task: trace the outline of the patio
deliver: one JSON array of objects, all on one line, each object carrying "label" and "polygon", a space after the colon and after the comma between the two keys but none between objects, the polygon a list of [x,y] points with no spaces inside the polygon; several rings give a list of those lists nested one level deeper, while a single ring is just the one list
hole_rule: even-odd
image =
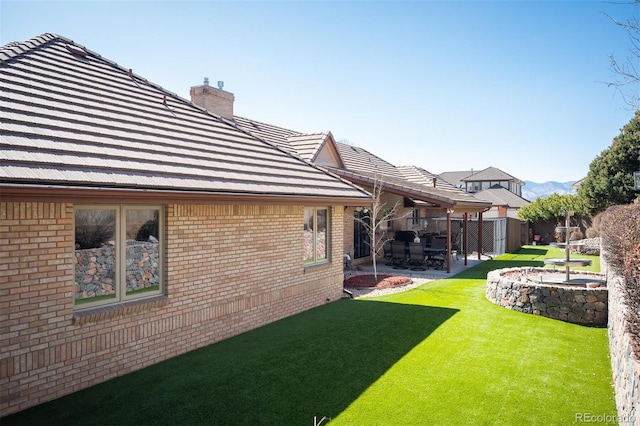
[{"label": "patio", "polygon": [[[376,267],[379,274],[385,274],[401,276],[407,276],[412,278],[425,279],[432,279],[449,278],[463,271],[473,267],[486,260],[491,258],[485,255],[481,255],[481,260],[478,260],[478,256],[475,252],[468,255],[466,266],[463,256],[459,255],[457,261],[454,257],[451,261],[451,271],[449,274],[446,269],[446,263],[443,269],[430,268],[425,270],[413,270],[410,268],[396,268],[392,265],[387,265],[388,262],[383,259],[378,260]],[[354,265],[344,270],[345,279],[361,274],[373,274],[373,265],[370,261],[369,263]]]}]

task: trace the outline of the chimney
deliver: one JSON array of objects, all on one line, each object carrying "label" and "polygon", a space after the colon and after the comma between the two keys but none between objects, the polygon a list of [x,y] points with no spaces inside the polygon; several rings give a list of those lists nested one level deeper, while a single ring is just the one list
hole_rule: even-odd
[{"label": "chimney", "polygon": [[436,188],[437,186],[437,178],[435,177],[432,178],[433,182],[433,187]]},{"label": "chimney", "polygon": [[216,88],[209,86],[209,79],[205,76],[203,85],[190,87],[190,95],[192,103],[200,106],[211,112],[229,120],[233,120],[233,114],[234,94],[222,90],[223,84],[222,80],[218,82],[218,88]]}]

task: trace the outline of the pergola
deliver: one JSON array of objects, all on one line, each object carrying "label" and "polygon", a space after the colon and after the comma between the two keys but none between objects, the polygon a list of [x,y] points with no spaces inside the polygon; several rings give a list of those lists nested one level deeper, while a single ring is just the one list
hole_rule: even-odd
[{"label": "pergola", "polygon": [[[451,220],[453,215],[460,215],[462,219],[463,240],[462,241],[464,264],[467,265],[468,220],[471,214],[478,214],[479,229],[482,229],[482,214],[491,208],[491,203],[479,200],[472,195],[462,190],[447,190],[436,188],[436,182],[431,186],[412,182],[395,177],[379,174],[370,174],[342,169],[332,168],[331,172],[359,186],[370,187],[382,184],[384,192],[408,198],[415,202],[425,203],[428,207],[440,210],[446,217],[446,243],[448,248],[452,247],[451,234]],[[478,259],[481,259],[482,247],[482,233],[480,231],[478,241]],[[450,261],[447,261],[447,273],[451,272]]]}]

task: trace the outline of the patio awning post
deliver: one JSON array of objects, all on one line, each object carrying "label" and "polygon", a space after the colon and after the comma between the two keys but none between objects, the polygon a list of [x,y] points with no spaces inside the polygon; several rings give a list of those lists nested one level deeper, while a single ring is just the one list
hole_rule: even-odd
[{"label": "patio awning post", "polygon": [[447,222],[447,231],[446,235],[447,239],[446,243],[447,251],[447,273],[451,273],[451,252],[452,248],[451,241],[451,214],[453,213],[453,209],[447,209],[447,214],[446,218]]},{"label": "patio awning post", "polygon": [[478,230],[479,228],[478,237],[478,249],[477,247],[478,255],[478,260],[481,260],[483,243],[483,212],[479,212],[478,215]]},{"label": "patio awning post", "polygon": [[463,230],[462,241],[461,241],[464,260],[464,265],[467,266],[467,260],[468,252],[467,248],[468,240],[468,219],[469,215],[465,212],[463,215],[463,221],[462,228]]}]

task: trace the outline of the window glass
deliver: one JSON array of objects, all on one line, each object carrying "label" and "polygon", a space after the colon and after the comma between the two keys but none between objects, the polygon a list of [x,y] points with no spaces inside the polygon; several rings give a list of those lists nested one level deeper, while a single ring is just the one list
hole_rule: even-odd
[{"label": "window glass", "polygon": [[143,292],[157,290],[160,282],[159,277],[159,209],[126,209],[126,216],[126,291],[127,295]]},{"label": "window glass", "polygon": [[329,248],[329,217],[327,208],[305,208],[304,211],[303,259],[305,263],[325,262],[328,258]]},{"label": "window glass", "polygon": [[304,262],[310,262],[314,260],[314,231],[315,227],[314,220],[314,209],[310,208],[304,208],[304,225],[303,258]]},{"label": "window glass", "polygon": [[327,236],[328,228],[327,224],[328,220],[328,213],[327,209],[317,209],[317,222],[316,239],[315,237],[316,244],[315,253],[316,257],[316,261],[325,260],[328,258],[328,251]]},{"label": "window glass", "polygon": [[413,212],[412,213],[412,223],[414,226],[418,226],[420,223],[420,211],[418,208],[414,208]]},{"label": "window glass", "polygon": [[74,215],[76,259],[74,300],[76,306],[82,308],[122,301],[126,298],[144,297],[149,295],[161,293],[162,287],[161,273],[162,231],[162,211],[160,207],[142,207],[120,206],[105,207],[77,206]]},{"label": "window glass", "polygon": [[74,292],[76,303],[86,303],[98,300],[107,300],[117,298],[117,256],[116,209],[80,209],[75,211],[75,254],[76,258],[75,273],[75,287]]}]

